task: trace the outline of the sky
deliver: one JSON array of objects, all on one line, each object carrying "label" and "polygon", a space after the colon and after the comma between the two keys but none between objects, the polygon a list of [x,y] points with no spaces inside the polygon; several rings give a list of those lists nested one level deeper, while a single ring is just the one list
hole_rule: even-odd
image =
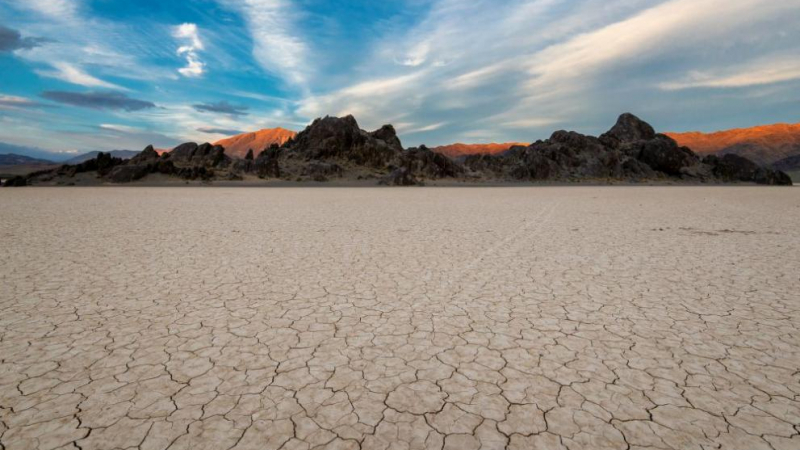
[{"label": "sky", "polygon": [[318,116],[353,114],[363,129],[375,129],[388,122],[394,125],[405,146],[492,142],[526,142],[547,138],[557,128],[597,134],[609,129],[621,112],[633,112],[662,131],[707,131],[780,122],[800,123],[800,0],[183,0],[0,0],[0,150],[57,158],[94,150],[164,148],[188,141],[211,142],[236,133],[278,126],[299,131]]}]

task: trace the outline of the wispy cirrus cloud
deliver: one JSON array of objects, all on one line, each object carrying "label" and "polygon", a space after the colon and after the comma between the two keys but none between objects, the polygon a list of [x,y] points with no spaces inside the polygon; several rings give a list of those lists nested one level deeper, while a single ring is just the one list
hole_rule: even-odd
[{"label": "wispy cirrus cloud", "polygon": [[118,92],[103,92],[99,91],[87,92],[53,91],[46,91],[41,94],[43,98],[60,103],[75,106],[95,109],[118,110],[123,110],[129,112],[144,110],[157,107],[154,103],[129,97],[126,94]]},{"label": "wispy cirrus cloud", "polygon": [[660,89],[670,91],[704,88],[713,88],[717,89],[728,88],[740,88],[773,84],[800,79],[800,61],[790,56],[781,56],[774,59],[760,59],[745,65],[713,72],[702,72],[694,71],[677,81],[665,82],[658,85]]},{"label": "wispy cirrus cloud", "polygon": [[25,97],[24,97],[0,94],[0,109],[9,109],[32,108],[36,108],[46,107],[51,106]]},{"label": "wispy cirrus cloud", "polygon": [[72,64],[65,62],[55,62],[51,64],[55,70],[35,70],[38,75],[51,78],[55,78],[70,83],[87,87],[121,90],[127,90],[126,88],[97,78],[89,74],[80,68]]},{"label": "wispy cirrus cloud", "polygon": [[18,8],[30,10],[44,15],[63,20],[71,20],[77,13],[81,4],[81,0],[6,0]]},{"label": "wispy cirrus cloud", "polygon": [[205,127],[201,127],[196,130],[206,134],[212,134],[230,136],[237,135],[245,132],[241,130],[221,128]]},{"label": "wispy cirrus cloud", "polygon": [[291,85],[306,89],[309,77],[310,67],[308,61],[308,46],[298,33],[298,29],[294,23],[299,9],[289,0],[221,0],[222,5],[237,11],[243,15],[253,42],[253,56],[262,69],[269,73],[279,77]]},{"label": "wispy cirrus cloud", "polygon": [[[553,125],[566,122],[586,132],[601,132],[617,114],[630,109],[659,124],[661,119],[686,116],[680,102],[693,102],[692,98],[657,96],[658,92],[737,85],[749,86],[796,78],[796,68],[789,55],[800,51],[800,30],[793,26],[800,17],[800,1],[775,2],[766,0],[574,0],[566,7],[563,1],[549,0],[496,2],[435,0],[425,18],[404,32],[388,35],[376,44],[350,85],[301,99],[297,110],[302,116],[354,113],[368,126],[377,126],[379,121],[401,120],[409,131],[440,123],[449,123],[430,135],[440,143],[456,140],[475,129],[492,130],[498,140],[531,140],[548,135]],[[783,51],[771,65],[740,74],[725,72],[735,61],[761,54],[767,49]],[[708,76],[685,78],[692,69]],[[407,142],[414,145],[427,135],[422,135]],[[750,106],[744,99],[738,105],[744,110]]]},{"label": "wispy cirrus cloud", "polygon": [[248,114],[247,110],[250,109],[246,106],[229,104],[227,101],[219,101],[221,102],[209,103],[200,103],[192,105],[194,109],[200,112],[205,112],[225,114],[233,116],[243,116]]}]

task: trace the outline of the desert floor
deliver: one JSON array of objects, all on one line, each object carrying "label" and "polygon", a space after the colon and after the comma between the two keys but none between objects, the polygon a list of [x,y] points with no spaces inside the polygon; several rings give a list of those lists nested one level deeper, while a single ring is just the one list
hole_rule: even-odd
[{"label": "desert floor", "polygon": [[310,448],[587,449],[800,449],[800,188],[732,187],[345,188],[105,188],[36,188],[0,189],[0,449],[306,449]]}]

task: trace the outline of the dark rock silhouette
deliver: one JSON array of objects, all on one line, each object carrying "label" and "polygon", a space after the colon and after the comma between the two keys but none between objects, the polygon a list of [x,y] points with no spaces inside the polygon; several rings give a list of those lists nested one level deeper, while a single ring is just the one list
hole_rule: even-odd
[{"label": "dark rock silhouette", "polygon": [[403,151],[402,146],[392,126],[386,125],[377,131],[370,133],[360,129],[353,115],[341,118],[327,116],[316,120],[293,139],[284,144],[283,148],[308,160],[326,160],[330,159],[343,160],[356,165],[378,168],[383,168],[388,165],[398,152]]},{"label": "dark rock silhouette", "polygon": [[730,182],[737,181],[785,185],[791,182],[788,176],[768,168],[762,168],[743,158],[749,164],[746,169],[740,167],[743,163],[737,160],[735,164],[728,162],[717,168],[718,160],[702,160],[688,148],[678,146],[676,142],[666,135],[656,134],[652,127],[632,114],[622,114],[610,131],[597,138],[567,131],[556,131],[548,140],[536,142],[527,147],[514,147],[500,156],[480,155],[467,157],[463,163],[468,169],[479,176],[515,181],[573,181],[606,179],[628,181],[656,180],[695,182]]},{"label": "dark rock silhouette", "polygon": [[493,155],[470,155],[460,161],[451,159],[424,146],[404,150],[391,124],[372,132],[361,130],[353,116],[319,118],[283,145],[272,144],[255,156],[251,149],[243,159],[231,159],[220,145],[185,143],[160,156],[151,145],[128,161],[101,153],[97,157],[77,165],[68,165],[30,175],[22,181],[28,184],[58,181],[85,172],[95,172],[102,182],[129,183],[156,173],[191,180],[241,180],[248,176],[269,179],[328,181],[336,179],[359,180],[374,179],[381,184],[401,186],[417,185],[436,180],[470,181],[627,182],[656,181],[699,183],[749,182],[776,185],[791,185],[791,179],[781,171],[760,166],[745,158],[731,154],[721,157],[711,156],[701,159],[690,148],[680,147],[671,137],[656,133],[650,125],[630,113],[620,116],[612,128],[598,138],[571,131],[555,131],[550,138],[525,146],[514,146],[504,152]]},{"label": "dark rock silhouette", "polygon": [[3,185],[5,187],[23,187],[28,185],[26,177],[17,175],[5,181]]},{"label": "dark rock silhouette", "polygon": [[762,167],[744,157],[734,154],[726,154],[721,157],[711,155],[705,158],[704,162],[712,167],[715,175],[724,181],[753,181],[760,184],[777,185],[788,185],[792,184],[791,178],[783,172],[767,168]]}]

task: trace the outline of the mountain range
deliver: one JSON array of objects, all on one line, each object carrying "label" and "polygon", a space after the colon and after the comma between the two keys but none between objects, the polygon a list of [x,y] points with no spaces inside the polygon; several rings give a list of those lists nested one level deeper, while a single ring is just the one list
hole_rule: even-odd
[{"label": "mountain range", "polygon": [[229,156],[244,159],[248,153],[251,149],[255,155],[274,144],[280,146],[296,136],[296,132],[278,127],[273,129],[264,129],[254,132],[244,133],[220,140],[213,144],[225,147],[225,153]]},{"label": "mountain range", "polygon": [[[318,118],[302,131],[281,145],[272,145],[256,154],[250,145],[245,159],[232,157],[222,145],[185,143],[161,154],[150,146],[128,161],[102,152],[96,158],[74,165],[66,165],[8,179],[7,186],[119,183],[133,182],[147,178],[151,182],[184,181],[219,182],[270,180],[278,182],[324,182],[331,181],[402,186],[432,183],[544,183],[560,182],[623,183],[709,183],[714,184],[744,182],[772,185],[792,185],[792,180],[786,173],[759,165],[742,156],[730,153],[723,155],[699,155],[664,134],[656,133],[652,126],[631,114],[622,114],[610,130],[598,137],[562,130],[554,132],[549,139],[541,140],[527,146],[516,146],[496,154],[476,154],[454,159],[424,147],[404,148],[392,125],[385,125],[374,131],[362,130],[353,116]],[[253,143],[258,136],[252,136],[248,142]]]},{"label": "mountain range", "polygon": [[[720,131],[711,133],[693,132],[678,133],[670,132],[663,133],[675,140],[679,146],[687,147],[700,155],[715,155],[720,156],[731,154],[742,156],[760,165],[772,166],[778,169],[794,173],[800,171],[800,163],[796,156],[800,154],[800,123],[766,125]],[[213,145],[223,147],[226,155],[236,159],[244,159],[251,149],[255,158],[263,150],[273,145],[281,146],[297,136],[297,132],[281,128],[271,128],[240,134],[216,141]],[[49,154],[41,149],[26,148],[0,143],[0,150],[6,150],[8,154],[0,154],[0,165],[80,164],[96,157],[99,152],[88,152],[63,161],[63,154],[51,159],[37,156]],[[525,147],[526,143],[510,142],[473,144],[459,143],[434,147],[431,151],[462,161],[468,156],[481,155],[501,155],[516,146]],[[140,152],[128,150],[112,150],[111,156],[123,159],[128,159]],[[156,149],[159,154],[169,151]],[[33,156],[23,156],[21,152]]]},{"label": "mountain range", "polygon": [[26,156],[13,153],[9,153],[7,154],[0,154],[0,166],[31,165],[43,165],[56,164],[52,161]]},{"label": "mountain range", "polygon": [[681,133],[664,133],[677,141],[679,145],[688,147],[700,154],[715,154],[719,155],[736,154],[747,158],[761,165],[770,165],[790,156],[800,154],[800,123],[795,124],[777,124],[727,130],[710,133],[693,132]]}]

